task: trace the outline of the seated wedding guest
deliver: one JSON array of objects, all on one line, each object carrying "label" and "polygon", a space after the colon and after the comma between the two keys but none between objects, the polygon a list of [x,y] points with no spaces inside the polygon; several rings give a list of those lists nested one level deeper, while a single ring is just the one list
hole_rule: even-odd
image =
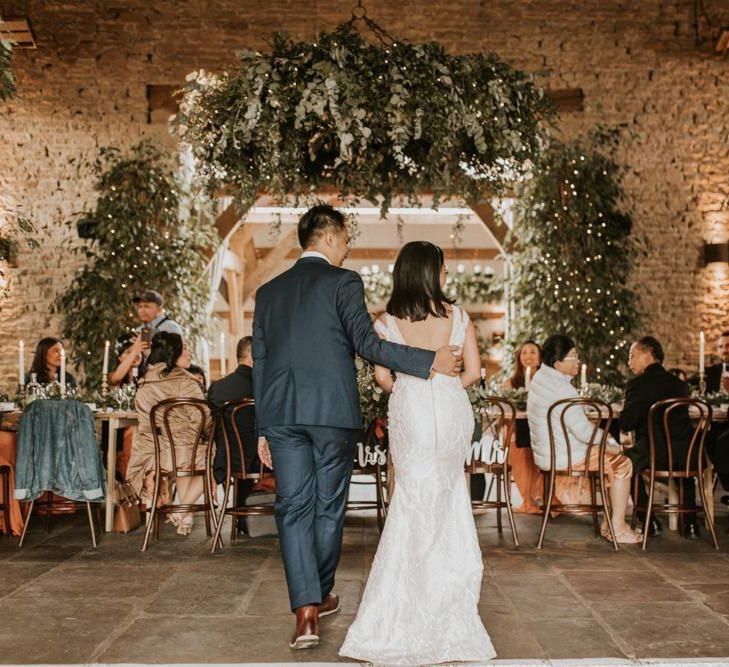
[{"label": "seated wedding guest", "polygon": [[135,330],[141,334],[143,340],[148,343],[147,348],[149,350],[149,343],[157,332],[168,332],[183,335],[180,325],[168,316],[165,311],[163,299],[159,292],[152,290],[146,290],[132,299],[136,305],[137,315],[141,325]]},{"label": "seated wedding guest", "polygon": [[[707,452],[711,460],[720,482],[725,491],[729,491],[729,421],[714,421],[707,436],[706,443]],[[706,388],[707,394],[722,391],[729,394],[729,331],[721,334],[716,345],[720,362],[706,368],[705,375]],[[724,505],[729,505],[729,495],[723,495],[720,500]],[[698,376],[694,382],[698,383]]]},{"label": "seated wedding guest", "polygon": [[[108,374],[108,382],[110,387],[117,387],[132,384],[136,386],[140,375],[140,369],[143,359],[143,351],[146,347],[139,334],[123,334],[117,338],[115,348],[118,364],[116,368]],[[116,470],[120,479],[125,479],[133,441],[134,429],[131,425],[117,431],[117,449]],[[102,443],[108,443],[108,421],[102,421]]]},{"label": "seated wedding guest", "polygon": [[[151,504],[154,491],[155,450],[150,415],[152,408],[161,401],[170,398],[187,398],[204,399],[204,393],[199,380],[189,373],[190,355],[181,337],[177,333],[161,332],[153,337],[151,349],[144,376],[140,381],[135,401],[139,419],[138,436],[133,446],[126,477],[146,506]],[[193,464],[197,469],[205,466],[205,454],[204,437],[197,450],[196,461],[192,461],[192,452],[200,422],[200,411],[191,407],[172,410],[169,420],[175,446],[175,452],[178,469],[188,468]],[[179,477],[176,482],[176,488],[181,504],[195,503],[203,492],[203,477]],[[192,513],[169,514],[169,520],[176,525],[178,534],[188,535],[191,531],[193,522]],[[162,456],[161,465],[163,470],[171,470],[172,464],[170,445],[164,427],[158,431]],[[160,505],[171,502],[169,488],[161,484]],[[211,423],[206,409],[207,424]]]},{"label": "seated wedding guest", "polygon": [[[530,440],[528,424],[523,420],[517,420],[515,424],[513,441],[509,453],[509,463],[511,467],[513,478],[523,502],[520,506],[514,508],[514,512],[538,514],[542,512],[535,498],[540,498],[542,493],[542,476],[534,461],[530,445]],[[541,364],[541,348],[534,340],[527,340],[517,348],[515,356],[515,366],[513,374],[503,382],[502,387],[507,390],[513,390],[525,387],[527,368],[532,379]]]},{"label": "seated wedding guest", "polygon": [[502,383],[503,388],[509,390],[517,389],[525,387],[526,369],[529,368],[530,377],[532,378],[541,365],[541,348],[534,340],[527,340],[518,347],[515,354],[515,365],[513,374]]},{"label": "seated wedding guest", "polygon": [[[638,476],[638,498],[633,500],[644,506],[647,502],[647,494],[640,472],[650,467],[648,416],[651,406],[661,400],[689,396],[689,385],[663,368],[664,352],[658,340],[650,336],[646,336],[633,343],[630,349],[628,365],[635,375],[626,386],[624,404],[619,420],[621,429],[626,432],[635,431],[635,445],[625,451],[632,462],[634,471]],[[674,470],[683,466],[693,432],[687,408],[681,407],[672,411],[669,422]],[[667,453],[662,428],[657,428],[656,433],[656,468],[663,471],[668,467]],[[692,539],[698,537],[698,527],[695,515],[687,513],[685,522],[684,535]],[[684,480],[685,503],[691,504],[695,502],[695,479]],[[658,519],[653,518],[648,529],[651,534],[660,534],[662,527]],[[645,524],[645,516],[640,516],[640,520]]]},{"label": "seated wedding guest", "polygon": [[[559,400],[577,398],[579,394],[571,382],[579,372],[579,358],[572,339],[564,335],[552,335],[544,344],[542,350],[542,364],[532,381],[527,401],[527,411],[531,437],[532,450],[535,462],[542,470],[549,470],[551,463],[550,445],[547,418],[549,407]],[[640,541],[640,536],[630,528],[625,519],[630,491],[632,468],[630,460],[622,454],[620,446],[608,434],[604,465],[608,480],[613,528],[618,542],[632,544]],[[590,461],[586,461],[588,444],[593,434],[594,426],[582,409],[573,407],[565,413],[565,422],[568,430],[573,469],[582,470],[588,464],[591,471],[599,468],[599,453],[596,446],[591,452]],[[555,443],[557,469],[567,469],[567,445],[561,424],[562,411],[558,410],[551,416]],[[610,537],[604,520],[600,531],[604,537]],[[599,442],[602,432],[598,429],[594,442]]]},{"label": "seated wedding guest", "polygon": [[[208,391],[208,401],[217,408],[221,408],[228,401],[234,401],[246,398],[253,399],[252,354],[252,336],[244,336],[238,342],[236,350],[238,366],[231,374],[212,383]],[[254,410],[246,408],[238,411],[236,416],[237,428],[243,442],[246,472],[260,472],[260,461],[258,457],[255,418]],[[223,483],[226,471],[226,456],[223,435],[219,427],[215,432],[216,448],[214,463],[214,479],[219,484]],[[236,439],[230,424],[226,424],[231,453],[231,469],[238,472],[242,470],[239,452]],[[238,488],[238,503],[243,504],[253,489],[254,482],[247,480],[240,480]],[[238,533],[247,534],[246,517],[238,517]]]},{"label": "seated wedding guest", "polygon": [[[705,375],[706,389],[707,393],[714,393],[722,390],[726,393],[729,393],[729,331],[721,334],[717,342],[717,350],[720,361],[714,365],[710,366],[705,369]],[[692,381],[698,383],[698,375]]]},{"label": "seated wedding guest", "polygon": [[687,382],[688,380],[688,375],[683,369],[676,367],[668,369],[668,372],[676,376],[682,381]]},{"label": "seated wedding guest", "polygon": [[197,365],[191,364],[187,370],[191,374],[198,380],[204,389],[207,387],[207,381],[204,370],[203,368]]},{"label": "seated wedding guest", "polygon": [[[64,348],[62,341],[54,337],[45,337],[38,342],[30,369],[25,378],[26,387],[30,380],[32,374],[36,374],[36,379],[39,384],[47,384],[60,381],[61,352]],[[66,387],[74,389],[78,386],[75,377],[69,372],[67,366],[65,376]]]},{"label": "seated wedding guest", "polygon": [[116,368],[108,374],[108,382],[111,387],[119,386],[131,383],[137,384],[140,374],[140,367],[143,361],[143,352],[147,346],[141,339],[140,334],[124,334],[117,338],[115,348],[118,364]]}]

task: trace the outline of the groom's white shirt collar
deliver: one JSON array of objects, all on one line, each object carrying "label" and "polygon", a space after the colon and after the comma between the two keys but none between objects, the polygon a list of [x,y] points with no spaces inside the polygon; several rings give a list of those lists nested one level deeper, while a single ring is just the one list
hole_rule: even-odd
[{"label": "groom's white shirt collar", "polygon": [[320,258],[326,260],[330,264],[332,263],[327,256],[321,253],[314,251],[305,251],[301,254],[300,259],[309,257],[313,257]]}]

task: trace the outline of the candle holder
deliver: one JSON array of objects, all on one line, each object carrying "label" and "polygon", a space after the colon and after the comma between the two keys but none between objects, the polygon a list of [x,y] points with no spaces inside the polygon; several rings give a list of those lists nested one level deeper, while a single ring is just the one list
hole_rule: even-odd
[{"label": "candle holder", "polygon": [[700,372],[699,377],[699,383],[698,385],[699,389],[699,393],[702,397],[706,395],[706,383],[705,376],[704,372]]},{"label": "candle holder", "polygon": [[101,390],[101,394],[102,398],[106,398],[108,393],[108,379],[106,374],[102,374]]}]

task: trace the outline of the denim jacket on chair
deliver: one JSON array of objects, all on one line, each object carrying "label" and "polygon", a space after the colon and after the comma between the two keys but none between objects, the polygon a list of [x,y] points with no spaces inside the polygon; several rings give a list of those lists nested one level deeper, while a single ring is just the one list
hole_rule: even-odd
[{"label": "denim jacket on chair", "polygon": [[50,400],[40,399],[32,402],[24,411],[19,423],[15,475],[15,498],[19,500],[32,500],[38,497],[46,490],[71,500],[102,502],[105,496],[105,474],[96,440],[93,415],[87,406],[76,400]]}]

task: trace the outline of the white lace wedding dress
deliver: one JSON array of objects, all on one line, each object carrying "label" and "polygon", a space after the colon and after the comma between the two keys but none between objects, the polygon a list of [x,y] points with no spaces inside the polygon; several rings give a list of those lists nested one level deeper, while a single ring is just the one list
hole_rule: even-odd
[{"label": "white lace wedding dress", "polygon": [[[398,374],[389,403],[389,444],[395,471],[395,488],[384,528],[357,615],[340,650],[340,655],[377,664],[418,665],[457,661],[486,662],[496,654],[478,613],[483,564],[464,473],[464,463],[473,433],[474,421],[469,399],[458,378],[437,375],[431,381]],[[455,306],[450,344],[462,346],[469,316]],[[405,343],[393,318],[387,314],[387,326],[377,323],[378,332],[392,342]]]}]

